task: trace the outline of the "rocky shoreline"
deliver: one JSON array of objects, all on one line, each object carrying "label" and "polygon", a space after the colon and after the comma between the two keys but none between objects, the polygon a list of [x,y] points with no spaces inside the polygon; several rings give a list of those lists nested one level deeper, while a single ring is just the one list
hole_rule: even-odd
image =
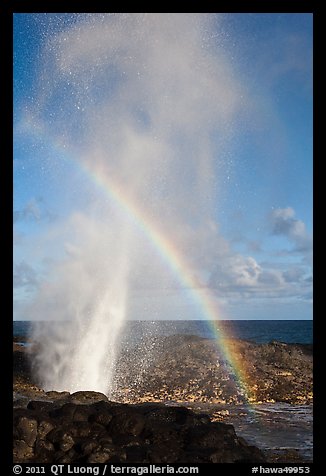
[{"label": "rocky shoreline", "polygon": [[120,401],[128,402],[159,401],[222,403],[235,404],[240,403],[285,402],[295,404],[310,404],[313,398],[313,370],[312,345],[296,344],[288,344],[277,342],[262,344],[241,340],[232,340],[224,341],[223,345],[233,357],[233,368],[215,341],[194,336],[170,336],[159,339],[146,340],[130,352],[122,352],[117,366],[117,387],[114,397]]},{"label": "rocky shoreline", "polygon": [[[295,451],[263,452],[237,435],[228,417],[228,406],[247,403],[280,402],[295,404],[308,404],[312,402],[312,345],[278,343],[260,344],[244,341],[228,341],[228,348],[244,362],[242,374],[246,381],[246,385],[235,375],[214,341],[193,336],[171,336],[158,339],[144,339],[140,345],[125,349],[120,354],[117,365],[116,386],[110,400],[104,395],[93,392],[44,392],[31,373],[28,355],[34,352],[33,344],[27,347],[14,342],[14,462],[103,462],[112,461],[130,463],[261,462],[303,462],[302,457]],[[206,412],[205,404],[216,404],[215,411]],[[205,415],[200,407],[205,408]]]},{"label": "rocky shoreline", "polygon": [[[232,355],[239,356],[234,365],[237,371],[229,363],[214,341],[194,336],[170,336],[153,339],[143,339],[141,343],[131,348],[126,347],[120,353],[118,360],[114,388],[110,395],[111,399],[123,403],[162,402],[195,402],[221,404],[280,402],[295,404],[310,404],[313,400],[313,345],[303,344],[288,344],[277,342],[262,344],[241,340],[229,340],[226,344]],[[21,394],[43,392],[31,372],[28,356],[33,354],[33,345],[26,347],[14,342],[14,390]]]},{"label": "rocky shoreline", "polygon": [[78,392],[68,396],[61,396],[65,403],[38,401],[30,401],[26,409],[18,408],[14,410],[14,462],[63,463],[146,463],[169,464],[182,463],[246,463],[267,461],[264,455],[258,448],[247,444],[245,440],[237,436],[232,425],[212,421],[207,414],[196,413],[184,407],[173,407],[158,403],[149,403],[134,405],[111,402],[104,395],[94,392]]}]

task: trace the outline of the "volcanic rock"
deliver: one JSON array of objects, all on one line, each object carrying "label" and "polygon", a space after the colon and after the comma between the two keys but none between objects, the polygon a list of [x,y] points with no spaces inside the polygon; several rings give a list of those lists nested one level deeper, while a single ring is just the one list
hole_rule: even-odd
[{"label": "volcanic rock", "polygon": [[[118,362],[117,377],[119,385],[114,396],[117,401],[131,402],[162,401],[216,403],[242,403],[281,402],[306,404],[312,402],[312,382],[313,372],[312,345],[276,343],[261,344],[242,340],[229,340],[225,342],[230,354],[236,357],[236,366],[230,364],[214,341],[194,336],[168,336],[161,339],[153,345],[144,339],[141,347],[135,348],[133,353],[122,351]],[[146,347],[155,347],[155,351],[144,367],[140,364]]]},{"label": "volcanic rock", "polygon": [[[144,338],[140,344],[133,347],[132,351],[123,347],[118,358],[115,380],[117,384],[114,392],[111,396],[116,402],[135,403],[167,401],[174,402],[195,402],[219,404],[255,403],[268,402],[283,402],[297,404],[307,404],[313,401],[313,369],[312,346],[301,344],[288,344],[277,342],[262,344],[241,340],[229,340],[224,342],[230,353],[237,358],[236,369],[227,360],[222,351],[213,340],[192,336],[169,336],[160,338]],[[108,400],[104,394],[96,392],[45,392],[33,382],[28,361],[28,356],[32,357],[34,351],[15,345],[20,348],[14,351],[14,375],[15,407],[26,407],[28,400],[44,400],[54,402],[59,406],[63,403],[78,405],[104,402]],[[149,356],[148,348],[152,349]],[[84,419],[80,414],[77,418]]]},{"label": "volcanic rock", "polygon": [[[14,409],[14,463],[34,463],[38,462],[55,463],[104,463],[108,462],[123,463],[150,463],[231,462],[265,462],[265,457],[259,449],[247,445],[242,438],[238,438],[232,425],[212,422],[208,415],[198,414],[183,407],[170,407],[160,403],[154,404],[130,405],[101,401],[96,403],[78,404],[65,404],[57,409],[57,402],[45,406],[32,401],[26,409]],[[86,392],[85,399],[92,400],[91,392]],[[83,417],[76,420],[76,411]]]}]

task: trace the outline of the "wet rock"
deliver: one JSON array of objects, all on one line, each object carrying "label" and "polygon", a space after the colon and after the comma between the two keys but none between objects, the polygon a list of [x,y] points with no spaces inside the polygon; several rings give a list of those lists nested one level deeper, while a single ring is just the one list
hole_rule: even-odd
[{"label": "wet rock", "polygon": [[41,419],[39,422],[37,435],[40,440],[41,440],[45,439],[48,434],[49,433],[54,429],[55,425],[49,418],[47,419]]},{"label": "wet rock", "polygon": [[13,447],[13,461],[16,463],[23,463],[28,461],[33,457],[34,453],[33,449],[26,442],[22,440],[14,440]]},{"label": "wet rock", "polygon": [[148,450],[147,446],[134,445],[130,445],[126,447],[126,462],[129,463],[146,463],[147,461],[147,456]]},{"label": "wet rock", "polygon": [[[30,461],[62,464],[74,462],[103,463],[109,462],[124,463],[148,463],[169,464],[187,462],[210,462],[265,461],[258,449],[245,444],[236,434],[232,425],[227,425],[223,423],[211,422],[208,416],[201,413],[197,414],[183,407],[169,407],[162,404],[138,405],[113,404],[109,402],[98,402],[94,404],[65,404],[59,408],[43,407],[41,413],[37,413],[40,408],[36,405],[30,405],[31,408],[14,410],[14,457],[16,462]],[[95,421],[95,416],[108,414],[112,417],[107,425],[102,425]],[[77,410],[80,416],[76,419]]]},{"label": "wet rock", "polygon": [[54,462],[58,464],[65,464],[74,462],[77,458],[78,456],[77,452],[73,449],[71,449],[71,450],[67,452],[63,451],[63,450],[57,453],[56,453]]},{"label": "wet rock", "polygon": [[94,437],[99,438],[107,434],[107,430],[101,425],[95,422],[90,424],[90,429],[91,433]]},{"label": "wet rock", "polygon": [[32,416],[21,416],[16,424],[16,429],[18,433],[19,439],[24,441],[28,446],[32,447],[36,441],[37,431],[38,424],[36,419]]},{"label": "wet rock", "polygon": [[146,406],[146,412],[147,422],[154,422],[157,424],[175,423],[180,425],[184,424],[188,421],[190,424],[190,421],[194,416],[191,411],[184,407],[157,407],[157,404],[152,406]]},{"label": "wet rock", "polygon": [[92,412],[89,418],[89,421],[97,423],[103,426],[105,426],[109,425],[113,417],[113,413],[115,413],[115,406],[103,401],[100,401],[92,405]]},{"label": "wet rock", "polygon": [[54,452],[54,445],[48,441],[46,440],[37,440],[35,446],[35,454],[37,454],[37,461],[40,463],[48,463],[52,461]]},{"label": "wet rock", "polygon": [[156,445],[150,447],[147,453],[149,462],[155,464],[168,464],[168,463],[172,464],[179,463],[180,459],[181,450],[176,447],[172,448],[170,447],[168,448]]},{"label": "wet rock", "polygon": [[264,452],[266,455],[268,462],[273,463],[286,463],[303,464],[307,463],[308,464],[312,462],[301,455],[299,450],[293,449],[274,449],[272,450],[265,450]]},{"label": "wet rock", "polygon": [[89,423],[85,421],[77,421],[79,422],[75,422],[69,427],[69,431],[71,435],[75,438],[88,438],[91,432],[91,427]]},{"label": "wet rock", "polygon": [[151,463],[165,464],[166,463],[175,463],[179,461],[185,447],[184,434],[186,430],[182,431],[178,431],[175,426],[171,427],[168,424],[163,427],[158,426],[153,428],[151,437],[150,438],[150,445],[148,453],[148,458]]},{"label": "wet rock", "polygon": [[69,451],[73,446],[74,446],[75,442],[73,438],[70,434],[66,433],[62,436],[60,443],[59,444],[60,449],[65,452]]},{"label": "wet rock", "polygon": [[27,397],[21,397],[23,398],[18,398],[13,401],[13,408],[27,408],[27,406],[29,402],[29,398]]},{"label": "wet rock", "polygon": [[66,420],[73,420],[74,416],[75,413],[78,407],[79,406],[74,403],[68,402],[70,403],[65,403],[64,405],[57,407],[54,404],[53,407],[54,409],[51,411],[49,413],[51,417]]},{"label": "wet rock", "polygon": [[79,392],[72,393],[69,398],[70,402],[76,404],[91,404],[100,401],[108,401],[108,397],[105,395],[99,392],[87,391],[77,391]]},{"label": "wet rock", "polygon": [[222,451],[214,451],[210,454],[209,458],[210,462],[215,463],[250,463],[251,461],[247,461],[247,460],[245,455],[240,453],[236,450],[235,449],[232,453],[228,450],[223,448]]},{"label": "wet rock", "polygon": [[145,421],[144,417],[140,414],[133,411],[123,411],[114,416],[109,426],[109,432],[114,435],[115,434],[122,434],[136,436],[140,435],[145,425]]},{"label": "wet rock", "polygon": [[69,451],[74,445],[74,440],[70,432],[60,427],[58,427],[54,429],[47,435],[47,440],[51,442],[54,446],[56,449],[60,449],[64,452]]},{"label": "wet rock", "polygon": [[101,425],[105,427],[109,425],[112,420],[113,416],[112,414],[102,412],[104,413],[96,413],[92,415],[91,414],[90,420]]},{"label": "wet rock", "polygon": [[59,400],[63,400],[69,398],[70,394],[69,392],[65,391],[61,392],[55,391],[49,391],[45,393],[49,399],[53,401]]},{"label": "wet rock", "polygon": [[124,434],[117,434],[110,437],[112,442],[119,447],[123,447],[126,448],[132,446],[140,446],[144,444],[144,439],[142,438]]},{"label": "wet rock", "polygon": [[191,428],[188,433],[187,438],[189,445],[194,448],[218,448],[222,447],[228,443],[231,447],[237,439],[234,428],[232,425],[216,422],[209,425],[202,425]]},{"label": "wet rock", "polygon": [[39,454],[41,451],[52,452],[54,451],[54,445],[49,441],[41,439],[39,439],[36,441],[35,448],[35,452]]},{"label": "wet rock", "polygon": [[[107,445],[111,445],[113,442],[113,441],[112,437],[108,434],[106,433],[104,437],[100,437],[98,440],[99,444],[103,446]],[[123,446],[125,445],[120,445]]]},{"label": "wet rock", "polygon": [[76,422],[87,422],[89,418],[93,411],[90,405],[78,405],[73,415],[73,421]]},{"label": "wet rock", "polygon": [[92,439],[85,441],[81,444],[80,448],[81,450],[81,454],[84,455],[88,456],[89,455],[92,453],[97,452],[94,450],[99,450],[99,444],[95,441]]},{"label": "wet rock", "polygon": [[29,402],[27,406],[28,409],[35,410],[35,412],[47,412],[52,410],[53,408],[53,403],[48,401],[35,401],[33,400]]},{"label": "wet rock", "polygon": [[108,461],[111,457],[115,456],[117,451],[115,446],[113,445],[105,444],[107,445],[102,446],[94,452],[91,453],[87,460],[88,463],[104,463]]}]

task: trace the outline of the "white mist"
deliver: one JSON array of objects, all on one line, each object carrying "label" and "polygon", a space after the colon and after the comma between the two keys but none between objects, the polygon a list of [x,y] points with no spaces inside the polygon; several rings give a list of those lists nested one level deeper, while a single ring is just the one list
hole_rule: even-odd
[{"label": "white mist", "polygon": [[[40,344],[35,366],[41,383],[46,390],[96,390],[113,396],[115,367],[121,332],[125,323],[131,293],[180,287],[178,276],[172,274],[151,239],[151,227],[156,227],[174,246],[193,271],[194,276],[225,252],[225,245],[215,226],[217,188],[216,163],[221,162],[225,146],[232,135],[233,122],[245,104],[245,97],[224,51],[223,40],[219,44],[214,33],[219,26],[219,16],[206,14],[89,14],[49,38],[44,47],[39,78],[40,95],[33,105],[32,117],[47,139],[57,144],[79,165],[104,184],[111,181],[118,185],[120,197],[129,196],[123,207],[119,205],[119,197],[112,198],[109,188],[94,186],[89,203],[76,205],[76,210],[68,210],[65,217],[53,224],[43,242],[61,248],[61,256],[48,266],[47,275],[29,311],[30,319],[60,322],[51,326],[35,326],[35,337]],[[62,194],[74,193],[82,204],[83,190],[74,191],[73,176],[70,183],[62,180]],[[125,213],[129,203],[129,216],[137,208],[146,219],[142,226]],[[55,163],[48,167],[49,184],[56,176]]]}]

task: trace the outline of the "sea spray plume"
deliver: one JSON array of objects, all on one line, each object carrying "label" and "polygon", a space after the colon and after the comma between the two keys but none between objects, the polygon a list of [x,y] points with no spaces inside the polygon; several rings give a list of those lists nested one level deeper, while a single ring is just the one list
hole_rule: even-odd
[{"label": "sea spray plume", "polygon": [[[55,278],[52,283],[44,283],[38,300],[32,307],[47,317],[48,323],[34,324],[35,339],[39,342],[40,348],[35,364],[42,386],[46,389],[51,389],[76,391],[84,388],[105,392],[112,388],[118,336],[124,321],[128,269],[127,254],[118,253],[119,246],[127,246],[117,231],[112,235],[106,226],[97,223],[95,228],[93,223],[82,215],[74,215],[71,220],[70,225],[80,237],[79,243],[76,239],[73,249],[67,242],[67,259],[57,266]],[[98,234],[96,239],[92,234]],[[97,265],[102,261],[102,266]]]},{"label": "sea spray plume", "polygon": [[[50,131],[49,140],[59,141],[65,151],[73,151],[74,159],[101,180],[127,191],[128,203],[135,203],[135,208],[166,236],[165,242],[175,243],[178,253],[189,260],[188,269],[194,277],[199,273],[196,249],[189,255],[189,242],[185,230],[190,229],[199,236],[207,236],[201,231],[214,221],[217,178],[215,174],[214,163],[230,137],[232,121],[243,105],[243,95],[224,54],[222,45],[209,45],[213,22],[208,14],[94,14],[84,18],[50,39],[46,45],[40,80],[41,95],[37,104],[37,120],[43,130]],[[53,335],[37,331],[41,347],[38,356],[38,370],[40,378],[46,388],[73,390],[88,389],[112,393],[115,358],[121,328],[126,318],[130,289],[144,287],[144,280],[161,289],[171,277],[160,259],[143,250],[149,247],[147,241],[116,203],[105,203],[102,194],[94,190],[93,199],[82,212],[74,212],[58,225],[55,233],[66,257],[53,266],[32,307],[33,317],[69,320],[60,333],[58,326]],[[146,281],[140,271],[146,268]],[[199,248],[207,246],[204,239]]]}]

